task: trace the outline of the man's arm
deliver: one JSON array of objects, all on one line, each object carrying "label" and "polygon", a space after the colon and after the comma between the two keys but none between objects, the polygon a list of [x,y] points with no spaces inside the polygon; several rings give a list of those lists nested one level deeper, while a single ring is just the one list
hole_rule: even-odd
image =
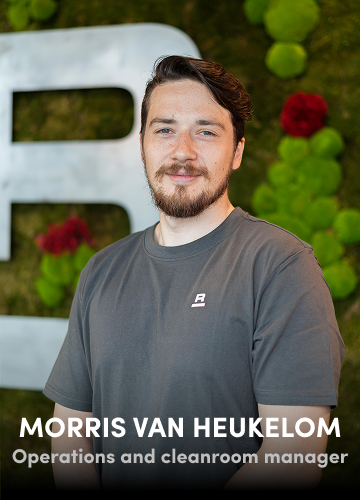
[{"label": "man's arm", "polygon": [[[247,463],[229,480],[224,489],[272,489],[291,488],[295,489],[314,488],[321,479],[322,470],[317,463],[305,463],[305,455],[309,453],[320,454],[326,452],[327,434],[323,429],[321,437],[317,437],[317,430],[319,418],[323,418],[327,426],[329,426],[330,410],[329,406],[292,406],[266,405],[258,404],[259,414],[262,419],[262,425],[263,443],[258,452],[258,463]],[[304,456],[304,463],[278,463],[265,462],[265,453],[291,454],[300,453]],[[315,423],[315,430],[312,436],[305,438],[297,435],[295,431],[295,423],[302,417],[310,418]],[[278,418],[278,431],[272,430],[272,433],[278,432],[280,437],[265,437],[265,418]],[[282,437],[282,418],[287,418],[287,433],[293,433],[295,437]],[[303,426],[303,432],[307,432],[310,428]]]},{"label": "man's arm", "polygon": [[[59,455],[54,459],[53,468],[54,477],[57,489],[100,489],[101,485],[96,468],[95,462],[89,463],[79,463],[79,458],[76,456],[76,463],[73,462],[74,458],[72,456],[74,449],[78,455],[81,448],[83,458],[87,453],[94,454],[93,443],[92,437],[85,437],[85,430],[86,418],[92,417],[92,413],[73,410],[55,403],[54,417],[61,419],[65,425],[65,432],[60,436],[56,438],[52,438],[52,453],[56,453]],[[80,431],[81,437],[68,437],[68,418],[79,418],[84,422]],[[59,456],[63,453],[70,454],[70,463],[60,463]],[[56,422],[53,429],[55,433],[57,431]]]}]

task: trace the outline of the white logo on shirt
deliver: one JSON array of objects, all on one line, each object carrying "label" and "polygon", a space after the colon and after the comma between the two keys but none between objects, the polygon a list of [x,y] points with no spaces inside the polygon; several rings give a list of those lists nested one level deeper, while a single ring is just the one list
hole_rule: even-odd
[{"label": "white logo on shirt", "polygon": [[204,307],[205,305],[205,298],[206,294],[204,293],[199,293],[201,294],[197,294],[194,303],[190,306],[193,307]]}]

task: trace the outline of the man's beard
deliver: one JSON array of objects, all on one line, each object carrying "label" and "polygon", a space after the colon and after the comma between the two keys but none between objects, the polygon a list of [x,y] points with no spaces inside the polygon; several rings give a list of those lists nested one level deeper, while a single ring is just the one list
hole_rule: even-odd
[{"label": "man's beard", "polygon": [[[231,164],[225,177],[219,185],[212,191],[208,189],[203,190],[200,194],[193,198],[187,194],[187,185],[176,185],[174,194],[170,195],[166,194],[161,186],[156,190],[151,184],[147,174],[145,162],[144,165],[145,173],[153,201],[156,207],[170,217],[179,218],[185,218],[194,217],[200,214],[206,209],[213,204],[227,191],[232,171]],[[181,170],[185,171],[187,175],[201,175],[210,181],[210,176],[208,170],[204,167],[195,168],[190,164],[181,164],[175,163],[170,166],[162,166],[155,174],[155,180],[159,180],[167,174],[175,174]]]}]

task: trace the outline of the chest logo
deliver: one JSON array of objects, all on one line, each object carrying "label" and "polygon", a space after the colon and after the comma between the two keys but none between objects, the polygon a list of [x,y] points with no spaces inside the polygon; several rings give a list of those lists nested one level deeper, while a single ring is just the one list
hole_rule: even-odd
[{"label": "chest logo", "polygon": [[193,307],[204,307],[205,305],[205,298],[206,294],[204,293],[199,293],[201,294],[197,294],[194,303],[190,306]]}]

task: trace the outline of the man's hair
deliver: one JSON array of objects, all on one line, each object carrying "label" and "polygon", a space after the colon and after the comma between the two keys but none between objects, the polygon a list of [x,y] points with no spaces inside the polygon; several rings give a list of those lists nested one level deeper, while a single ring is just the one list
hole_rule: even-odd
[{"label": "man's hair", "polygon": [[252,105],[251,98],[237,79],[220,65],[216,63],[195,58],[180,56],[167,56],[155,62],[152,78],[148,81],[142,103],[141,112],[141,134],[144,135],[149,108],[151,94],[156,87],[164,83],[186,79],[195,80],[205,85],[210,91],[214,97],[217,103],[226,109],[230,112],[234,129],[234,139],[236,146],[243,137],[245,121],[251,121]]}]

